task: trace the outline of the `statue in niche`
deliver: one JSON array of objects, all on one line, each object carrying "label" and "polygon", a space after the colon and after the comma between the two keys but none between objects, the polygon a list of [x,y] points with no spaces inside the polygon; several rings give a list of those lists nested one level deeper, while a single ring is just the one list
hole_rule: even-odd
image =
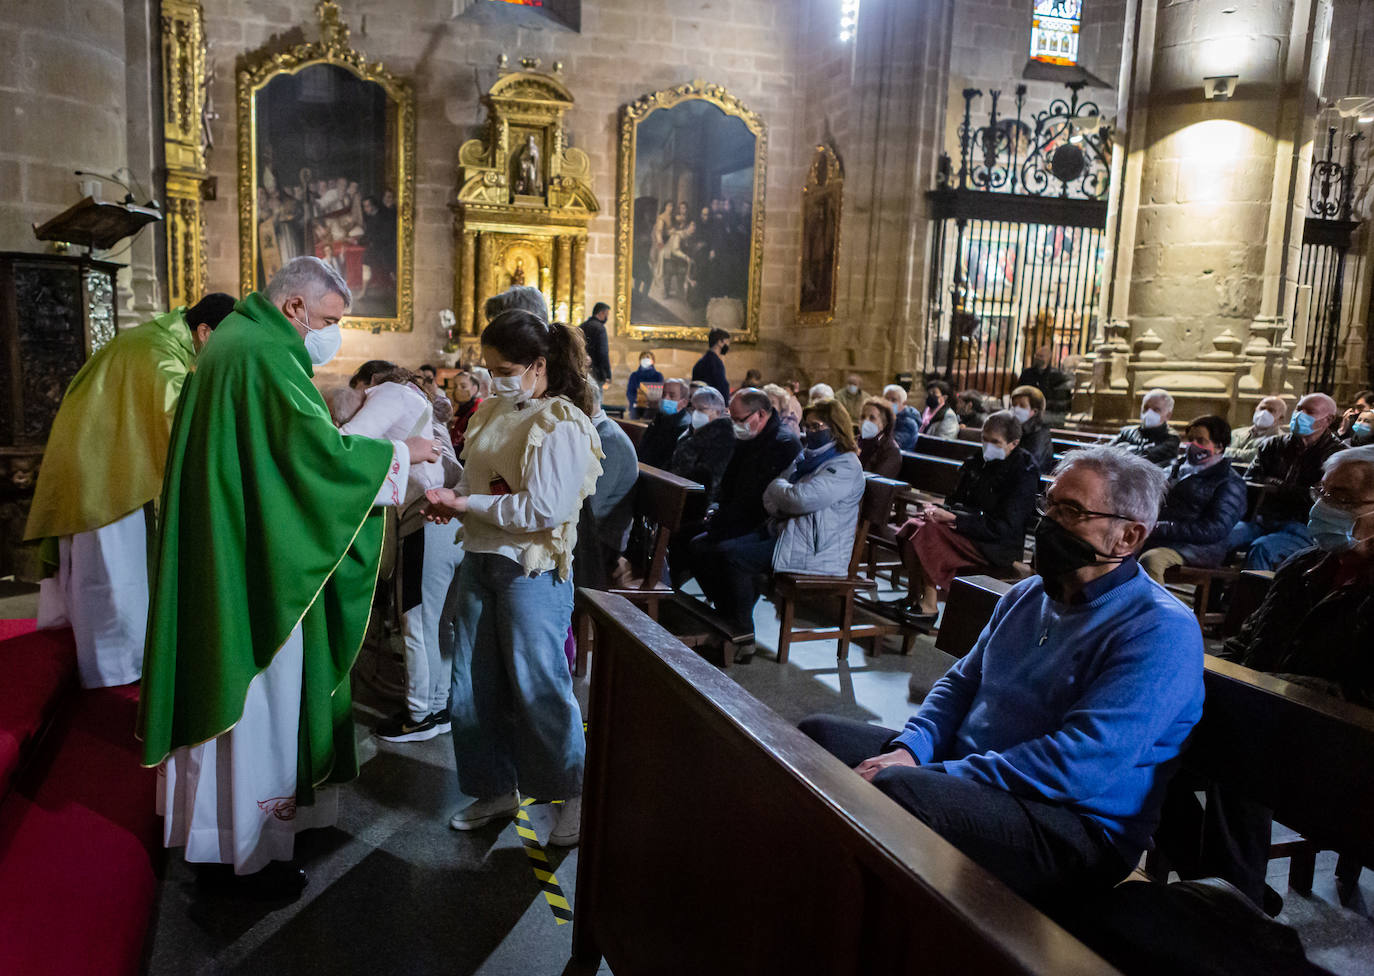
[{"label": "statue in niche", "polygon": [[514,188],[516,194],[535,196],[542,195],[543,191],[540,163],[540,153],[534,136],[530,135],[516,159],[516,178]]},{"label": "statue in niche", "polygon": [[523,257],[516,257],[515,266],[511,274],[511,279],[512,285],[521,286],[526,284],[526,274],[524,268],[524,261]]}]

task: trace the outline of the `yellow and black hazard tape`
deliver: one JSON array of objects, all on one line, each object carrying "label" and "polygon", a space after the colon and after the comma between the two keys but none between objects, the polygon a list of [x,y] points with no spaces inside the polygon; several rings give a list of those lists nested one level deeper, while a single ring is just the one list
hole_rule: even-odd
[{"label": "yellow and black hazard tape", "polygon": [[537,838],[527,808],[536,801],[530,798],[524,798],[516,815],[515,827],[540,887],[558,925],[573,921],[572,910],[554,873],[546,851]]}]

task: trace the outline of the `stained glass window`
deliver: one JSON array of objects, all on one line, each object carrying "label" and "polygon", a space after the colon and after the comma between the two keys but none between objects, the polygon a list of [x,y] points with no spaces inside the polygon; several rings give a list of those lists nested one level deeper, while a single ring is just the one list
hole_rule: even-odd
[{"label": "stained glass window", "polygon": [[1034,0],[1032,23],[1030,53],[1032,59],[1052,64],[1077,65],[1082,0]]}]

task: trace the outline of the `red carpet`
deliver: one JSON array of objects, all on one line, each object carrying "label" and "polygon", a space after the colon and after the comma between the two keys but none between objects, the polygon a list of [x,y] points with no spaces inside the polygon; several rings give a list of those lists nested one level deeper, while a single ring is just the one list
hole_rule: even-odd
[{"label": "red carpet", "polygon": [[36,629],[36,621],[32,619],[0,619],[0,641],[32,632]]}]

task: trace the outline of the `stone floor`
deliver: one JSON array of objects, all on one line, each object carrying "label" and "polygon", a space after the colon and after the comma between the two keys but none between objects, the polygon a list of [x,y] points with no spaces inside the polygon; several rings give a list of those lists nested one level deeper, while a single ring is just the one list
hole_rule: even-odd
[{"label": "stone floor", "polygon": [[[344,792],[339,826],[301,839],[298,850],[312,880],[300,900],[284,906],[244,903],[200,890],[185,863],[171,857],[147,951],[150,975],[329,973],[336,976],[385,972],[466,976],[557,976],[568,958],[572,925],[559,923],[547,903],[511,822],[468,834],[451,831],[445,823],[457,798],[447,737],[416,744],[377,743],[368,730],[377,715],[362,703],[358,710],[362,773]],[[751,663],[735,666],[729,672],[743,687],[791,721],[821,710],[900,727],[911,711],[908,683],[915,672],[917,690],[927,688],[951,662],[924,637],[908,659],[892,653],[869,659],[852,647],[847,662],[836,661],[834,641],[795,644],[785,667],[772,660],[778,622],[766,601],[755,612],[761,650]],[[1334,888],[1334,853],[1319,856],[1313,894],[1304,897],[1286,890],[1287,861],[1270,862],[1270,881],[1287,899],[1280,920],[1297,928],[1312,960],[1340,975],[1374,976],[1374,872],[1365,871],[1358,896],[1348,908],[1339,905]],[[575,898],[577,851],[547,850],[568,902]],[[10,592],[0,582],[0,617],[32,616],[33,594]],[[546,804],[529,808],[537,835],[546,838],[556,811]]]}]

